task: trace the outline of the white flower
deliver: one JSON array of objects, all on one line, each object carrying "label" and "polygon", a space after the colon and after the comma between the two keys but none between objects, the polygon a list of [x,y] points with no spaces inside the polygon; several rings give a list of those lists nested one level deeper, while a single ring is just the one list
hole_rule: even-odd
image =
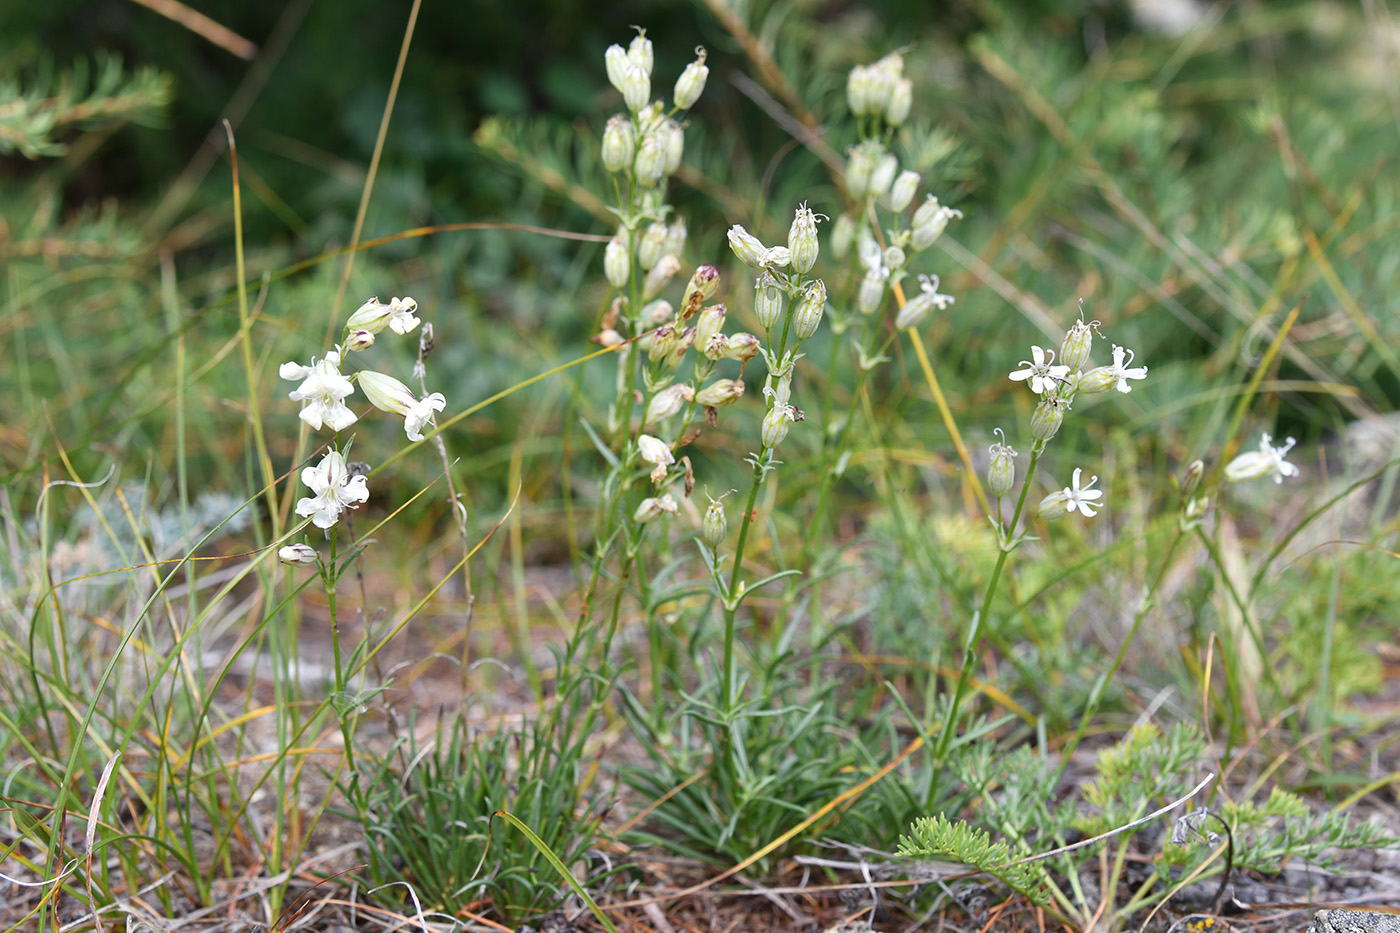
[{"label": "white flower", "polygon": [[354,387],[350,380],[340,373],[340,352],[338,347],[319,361],[314,358],[310,367],[288,361],[279,367],[280,378],[291,381],[301,380],[301,386],[289,393],[289,399],[304,402],[299,417],[314,430],[320,430],[324,423],[337,432],[345,429],[357,420],[356,415],[342,401],[353,392]]},{"label": "white flower", "polygon": [[921,293],[907,301],[896,317],[896,328],[907,329],[916,325],[934,308],[941,311],[954,302],[953,296],[938,292],[940,281],[938,276],[919,275]]},{"label": "white flower", "polygon": [[640,504],[634,514],[634,521],[640,524],[648,523],[663,515],[675,514],[678,510],[678,506],[671,494],[666,493],[658,497],[645,498]]},{"label": "white flower", "polygon": [[316,527],[327,529],[333,526],[344,509],[366,501],[368,497],[367,482],[364,476],[350,477],[344,457],[339,451],[330,450],[318,466],[305,468],[301,475],[302,483],[311,489],[313,496],[301,498],[296,505],[296,514],[311,518]]},{"label": "white flower", "polygon": [[445,396],[441,393],[432,393],[415,403],[405,417],[405,428],[408,439],[412,441],[420,441],[424,439],[422,429],[433,422],[433,413],[445,409]]},{"label": "white flower", "polygon": [[1014,381],[1023,381],[1029,379],[1032,391],[1038,395],[1053,388],[1068,375],[1069,367],[1062,365],[1052,365],[1055,355],[1053,349],[1043,349],[1038,346],[1032,346],[1033,362],[1022,360],[1021,364],[1025,369],[1014,371],[1008,377]]},{"label": "white flower", "polygon": [[1081,488],[1080,481],[1082,472],[1081,468],[1075,468],[1072,478],[1072,485],[1045,497],[1040,504],[1039,515],[1045,518],[1052,518],[1071,512],[1079,511],[1088,518],[1096,515],[1096,509],[1102,508],[1102,503],[1097,502],[1103,495],[1103,491],[1092,489],[1098,478],[1095,474],[1088,483]]},{"label": "white flower", "polygon": [[1294,437],[1288,437],[1282,447],[1272,447],[1271,436],[1265,432],[1262,436],[1260,450],[1236,456],[1226,467],[1224,473],[1225,479],[1230,482],[1241,482],[1273,474],[1275,483],[1280,485],[1284,477],[1298,475],[1300,469],[1295,465],[1287,462],[1284,458],[1296,443]]},{"label": "white flower", "polygon": [[[1116,380],[1116,388],[1123,393],[1127,393],[1132,390],[1128,383],[1128,379],[1144,379],[1147,373],[1147,367],[1127,368],[1127,364],[1131,363],[1134,358],[1134,352],[1114,344],[1113,349],[1113,362],[1110,369]],[[1125,363],[1124,357],[1126,352],[1127,359]]]}]

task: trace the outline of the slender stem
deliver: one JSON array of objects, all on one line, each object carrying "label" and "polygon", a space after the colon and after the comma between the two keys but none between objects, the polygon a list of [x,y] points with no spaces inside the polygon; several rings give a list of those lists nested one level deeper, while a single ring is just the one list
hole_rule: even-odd
[{"label": "slender stem", "polygon": [[[1032,452],[1029,467],[1005,536],[1007,541],[1001,548],[986,587],[981,608],[973,616],[964,648],[964,660],[948,713],[943,725],[934,755],[935,773],[942,767],[955,729],[959,711],[976,665],[981,626],[990,611],[996,590],[1012,546],[1009,542],[1013,540],[1043,448],[1043,442],[1038,442]],[[930,784],[930,796],[935,785]]]},{"label": "slender stem", "polygon": [[765,472],[764,464],[769,456],[769,448],[763,447],[760,452],[753,470],[753,481],[745,509],[741,514],[741,523],[728,587],[725,595],[725,626],[723,651],[722,696],[725,714],[732,712],[734,704],[733,678],[734,628],[738,605],[737,594],[738,580],[759,488],[762,483]]}]

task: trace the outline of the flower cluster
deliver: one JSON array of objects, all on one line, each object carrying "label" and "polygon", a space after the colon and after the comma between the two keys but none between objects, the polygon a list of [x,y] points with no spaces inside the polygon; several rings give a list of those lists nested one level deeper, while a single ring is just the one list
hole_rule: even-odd
[{"label": "flower cluster", "polygon": [[[1081,318],[1067,330],[1058,349],[1031,346],[1030,359],[1021,361],[1020,367],[1009,374],[1011,381],[1024,383],[1040,400],[1030,419],[1033,465],[1062,426],[1065,414],[1079,395],[1101,394],[1113,389],[1126,394],[1132,390],[1131,382],[1147,377],[1147,367],[1133,367],[1134,352],[1112,344],[1112,364],[1089,367],[1095,335],[1100,324],[1096,321],[1086,322]],[[1074,512],[1093,518],[1102,506],[1103,491],[1093,488],[1099,478],[1095,476],[1081,486],[1082,468],[1075,468],[1070,485],[1043,497],[1039,507],[1040,517],[1052,518]],[[992,458],[988,473],[988,485],[998,499],[1008,494],[1014,482],[1014,452],[1002,442],[991,447]],[[1016,538],[1002,534],[1003,547],[1015,546]],[[1000,533],[1002,526],[994,519]]]},{"label": "flower cluster", "polygon": [[[907,117],[912,99],[912,83],[904,76],[902,56],[894,52],[873,64],[853,68],[848,77],[847,96],[851,111],[857,118],[862,142],[850,149],[843,181],[857,209],[837,217],[832,234],[833,256],[842,261],[855,249],[860,279],[856,291],[856,306],[863,315],[874,315],[899,283],[909,275],[907,265],[911,256],[932,246],[951,220],[963,214],[942,204],[929,193],[906,220],[905,214],[914,202],[923,178],[916,170],[901,168],[898,157],[888,148],[892,135]],[[955,299],[939,291],[938,276],[919,275],[920,292],[905,302],[896,314],[895,325],[900,331],[916,327],[932,311],[946,309]],[[871,230],[870,220],[877,205],[891,212],[891,226],[883,231]]]},{"label": "flower cluster", "polygon": [[[282,379],[300,383],[288,397],[303,404],[299,416],[313,431],[328,428],[337,434],[353,425],[359,418],[346,402],[358,385],[372,407],[403,417],[406,437],[414,442],[424,440],[423,430],[434,422],[434,413],[442,411],[447,401],[441,393],[425,394],[421,399],[399,379],[367,368],[347,374],[343,367],[349,353],[367,351],[385,329],[399,336],[410,335],[422,322],[415,314],[417,303],[411,298],[394,298],[388,304],[372,297],[351,314],[344,327],[342,343],[308,365],[288,361],[278,368]],[[368,500],[366,477],[353,474],[342,447],[332,447],[318,465],[303,469],[301,479],[314,495],[298,500],[296,511],[321,529],[330,529],[344,511]],[[305,563],[303,551],[284,548],[283,560]],[[420,341],[420,353],[426,351],[426,344]]]}]

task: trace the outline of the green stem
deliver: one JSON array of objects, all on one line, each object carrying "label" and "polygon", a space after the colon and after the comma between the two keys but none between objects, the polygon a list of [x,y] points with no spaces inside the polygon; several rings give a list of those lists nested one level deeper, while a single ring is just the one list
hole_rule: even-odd
[{"label": "green stem", "polygon": [[[965,644],[963,663],[948,714],[943,724],[933,758],[935,774],[941,770],[957,723],[959,711],[976,665],[981,626],[990,611],[997,587],[1007,560],[1035,473],[1036,467],[1043,451],[1044,442],[1038,442],[1032,452],[1030,462],[1013,515],[1007,527],[995,566],[987,583],[981,608],[973,616]],[[937,781],[930,783],[930,804]]]},{"label": "green stem", "polygon": [[727,716],[734,709],[733,679],[734,628],[738,605],[737,590],[747,539],[759,488],[765,475],[764,465],[769,455],[769,449],[765,447],[760,450],[753,471],[753,480],[746,506],[740,517],[741,523],[729,583],[724,597],[725,613],[725,624],[723,654],[722,689],[723,708]]}]

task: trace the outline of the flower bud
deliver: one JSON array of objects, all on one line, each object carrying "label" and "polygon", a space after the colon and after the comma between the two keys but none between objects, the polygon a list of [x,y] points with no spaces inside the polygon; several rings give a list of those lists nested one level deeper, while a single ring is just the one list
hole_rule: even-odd
[{"label": "flower bud", "polygon": [[707,56],[706,50],[702,47],[696,47],[697,59],[686,67],[675,84],[673,95],[674,106],[681,110],[688,110],[693,106],[702,94],[708,77],[709,69],[704,63]]},{"label": "flower bud", "polygon": [[654,330],[646,342],[646,349],[649,359],[653,362],[663,359],[671,355],[680,338],[680,333],[673,325],[662,325]]},{"label": "flower bud", "polygon": [[382,411],[404,415],[418,399],[405,384],[393,377],[370,370],[363,370],[355,375],[360,387],[372,405]]},{"label": "flower bud", "polygon": [[604,166],[610,172],[614,173],[622,171],[631,165],[635,155],[636,145],[636,132],[634,124],[625,116],[618,114],[609,119],[604,131],[601,150]]},{"label": "flower bud", "polygon": [[643,300],[649,300],[657,295],[669,282],[680,269],[680,262],[677,257],[670,255],[665,255],[652,269],[648,271],[643,284]]},{"label": "flower bud", "polygon": [[608,79],[611,85],[620,92],[623,92],[625,73],[631,66],[626,52],[620,45],[614,44],[609,46],[605,53],[605,67]]},{"label": "flower bud", "polygon": [[630,273],[630,259],[626,245],[623,240],[616,236],[610,240],[605,248],[604,257],[604,270],[606,279],[614,288],[621,289],[627,285]]},{"label": "flower bud", "polygon": [[702,406],[714,408],[727,406],[736,402],[744,393],[745,387],[743,381],[738,379],[720,379],[703,388],[696,396],[696,402]]},{"label": "flower bud", "polygon": [[907,78],[901,78],[896,82],[886,106],[885,115],[886,122],[893,127],[897,127],[903,124],[909,115],[912,104],[912,81]]},{"label": "flower bud", "polygon": [[726,533],[726,518],[721,500],[711,499],[702,523],[702,538],[712,551],[717,551],[722,543]]},{"label": "flower bud", "polygon": [[848,193],[854,199],[863,198],[870,189],[871,174],[874,168],[874,160],[865,147],[858,147],[850,150],[844,180]]},{"label": "flower bud", "polygon": [[792,423],[797,420],[797,411],[793,406],[783,403],[775,403],[765,416],[761,426],[761,444],[766,449],[774,449],[784,440]]},{"label": "flower bud", "polygon": [[681,163],[684,149],[684,133],[680,125],[673,120],[668,120],[658,128],[657,132],[661,140],[664,155],[663,174],[668,176],[674,173],[679,167]]},{"label": "flower bud", "polygon": [[890,187],[898,170],[898,161],[892,153],[885,153],[875,163],[871,172],[867,193],[876,197],[883,196]]},{"label": "flower bud", "polygon": [[912,201],[922,177],[914,170],[905,170],[899,174],[892,185],[888,200],[889,208],[897,213],[904,211]]},{"label": "flower bud", "polygon": [[849,214],[841,214],[835,222],[831,237],[832,253],[838,261],[843,260],[849,252],[854,238],[855,230],[855,222]]},{"label": "flower bud", "polygon": [[[303,543],[298,543],[281,547],[278,551],[278,560],[288,564],[314,564],[319,562],[318,554],[313,548]],[[712,501],[712,508],[719,504]],[[723,517],[722,512],[720,517],[722,528]]]},{"label": "flower bud", "polygon": [[667,228],[664,252],[681,258],[688,237],[686,223],[683,218],[677,217]]},{"label": "flower bud", "polygon": [[809,339],[817,330],[823,316],[827,295],[827,291],[823,281],[819,279],[810,283],[804,290],[794,310],[793,321],[796,334],[799,340]]},{"label": "flower bud", "polygon": [[743,226],[735,224],[728,232],[728,241],[732,251],[740,261],[754,269],[763,269],[763,256],[766,250],[762,242],[747,232]]},{"label": "flower bud", "polygon": [[671,320],[674,310],[671,303],[662,299],[658,299],[643,306],[641,317],[642,326],[650,328],[664,324]]},{"label": "flower bud", "polygon": [[863,116],[871,111],[871,101],[874,78],[871,67],[864,65],[857,65],[848,73],[847,92],[848,104],[852,113],[857,116]]},{"label": "flower bud", "polygon": [[816,215],[803,203],[797,210],[788,235],[788,248],[790,252],[791,264],[795,271],[804,275],[815,265],[819,250]]},{"label": "flower bud", "polygon": [[993,496],[1001,498],[1009,494],[1015,483],[1015,460],[1017,452],[1004,443],[998,442],[990,447],[991,458],[987,473],[988,487]]},{"label": "flower bud", "polygon": [[954,217],[961,218],[963,212],[942,206],[936,197],[929,195],[924,202],[916,211],[911,222],[911,245],[917,251],[925,249],[933,243],[946,227],[949,220]]},{"label": "flower bud", "polygon": [[762,352],[762,341],[754,335],[746,332],[740,332],[726,338],[724,347],[720,355],[721,357],[741,362],[746,362]]},{"label": "flower bud", "polygon": [[757,279],[755,286],[755,314],[761,326],[766,330],[770,330],[777,322],[782,315],[784,299],[784,293],[771,274],[765,271]]},{"label": "flower bud", "polygon": [[1191,462],[1183,473],[1179,483],[1180,496],[1184,499],[1191,497],[1201,481],[1204,471],[1204,462],[1198,459]]},{"label": "flower bud", "polygon": [[652,132],[645,135],[638,146],[633,166],[634,175],[638,184],[644,188],[655,188],[663,178],[666,161],[666,153],[661,140],[656,133]]},{"label": "flower bud", "polygon": [[887,270],[898,270],[903,268],[906,263],[907,259],[905,252],[902,248],[896,245],[892,245],[883,250],[881,263]]},{"label": "flower bud", "polygon": [[351,331],[347,336],[343,347],[344,351],[364,351],[371,347],[376,339],[373,331],[361,328]]},{"label": "flower bud", "polygon": [[651,270],[666,253],[665,248],[667,236],[667,228],[662,222],[655,222],[650,225],[643,234],[638,249],[638,262],[643,270]]},{"label": "flower bud", "polygon": [[693,387],[685,384],[669,386],[654,394],[646,407],[644,418],[644,425],[653,424],[677,414],[684,404],[693,400],[695,395]]},{"label": "flower bud", "polygon": [[627,58],[634,65],[639,68],[649,77],[652,72],[654,64],[654,52],[652,42],[646,38],[645,30],[641,30],[637,36],[632,39],[627,51]]},{"label": "flower bud", "polygon": [[1067,331],[1062,341],[1059,357],[1060,364],[1068,366],[1071,373],[1081,371],[1089,359],[1093,339],[1092,324],[1087,324],[1082,320],[1077,320]]},{"label": "flower bud", "polygon": [[714,295],[718,288],[720,277],[719,271],[714,265],[705,264],[697,267],[685,290],[682,302],[681,320],[687,320],[697,311],[704,302]]},{"label": "flower bud", "polygon": [[696,322],[697,331],[695,340],[698,347],[705,348],[723,327],[726,315],[726,307],[722,304],[717,304],[705,308],[699,312]]},{"label": "flower bud", "polygon": [[667,493],[661,496],[644,499],[635,512],[633,517],[634,521],[640,524],[648,523],[664,515],[675,514],[679,508],[671,494]]},{"label": "flower bud", "polygon": [[1046,442],[1057,433],[1063,423],[1064,411],[1070,406],[1063,399],[1047,393],[1032,414],[1030,424],[1032,435],[1037,441]]},{"label": "flower bud", "polygon": [[639,112],[646,107],[650,99],[650,80],[648,72],[633,64],[623,70],[621,89],[624,101],[629,110],[634,114]]},{"label": "flower bud", "polygon": [[888,277],[888,270],[879,265],[869,269],[863,278],[857,296],[857,304],[860,311],[864,314],[871,314],[879,308],[884,298],[885,288]]},{"label": "flower bud", "polygon": [[871,85],[869,103],[871,112],[879,114],[886,113],[896,86],[903,74],[903,57],[897,52],[885,56],[870,67],[871,73]]},{"label": "flower bud", "polygon": [[420,362],[432,354],[435,347],[435,331],[431,322],[424,322],[420,330],[420,335],[419,350]]},{"label": "flower bud", "polygon": [[1096,395],[1106,392],[1117,384],[1118,378],[1113,366],[1101,366],[1082,373],[1077,382],[1077,392],[1089,395]]},{"label": "flower bud", "polygon": [[685,354],[694,344],[696,332],[696,327],[689,327],[681,331],[678,339],[665,360],[664,364],[668,370],[673,370],[679,366]]},{"label": "flower bud", "polygon": [[1038,517],[1047,520],[1057,518],[1068,513],[1069,509],[1069,500],[1061,490],[1049,494],[1043,498],[1038,507]]}]

